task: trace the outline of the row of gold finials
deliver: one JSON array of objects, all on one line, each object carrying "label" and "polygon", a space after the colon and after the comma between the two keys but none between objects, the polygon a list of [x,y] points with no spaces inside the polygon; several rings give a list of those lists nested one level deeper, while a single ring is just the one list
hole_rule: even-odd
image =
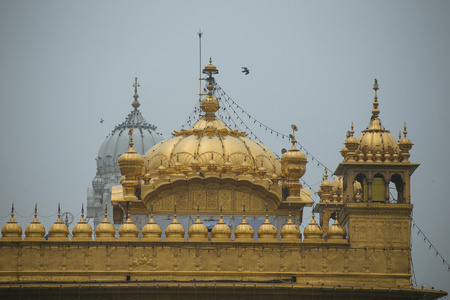
[{"label": "row of gold finials", "polygon": [[[69,241],[69,228],[61,219],[60,207],[58,204],[58,218],[48,231],[48,236],[45,235],[46,231],[44,227],[37,218],[37,205],[35,205],[34,219],[25,230],[25,241]],[[222,208],[219,222],[215,224],[210,233],[205,225],[200,221],[199,208],[197,208],[197,219],[190,227],[188,231],[188,241],[231,241],[231,227],[223,221]],[[11,219],[3,227],[0,242],[15,241],[22,241],[23,228],[14,220],[14,204],[11,211]],[[92,241],[93,230],[84,218],[84,206],[82,206],[81,219],[74,227],[72,231],[72,241]],[[276,228],[272,225],[266,207],[266,218],[263,224],[257,229],[258,242],[278,242]],[[107,220],[107,209],[105,209],[105,218],[97,227],[95,231],[95,241],[115,241],[116,232],[114,226]],[[290,213],[288,221],[280,230],[281,242],[301,242],[301,233],[299,227],[292,220]],[[245,209],[244,205],[242,222],[236,227],[234,233],[235,237],[234,241],[243,242],[255,242],[253,228],[246,220]],[[185,228],[177,221],[175,206],[173,222],[165,229],[165,241],[185,242]],[[119,229],[118,241],[139,241],[139,228],[132,222],[128,211],[126,222]],[[153,219],[153,207],[150,220],[143,228],[141,241],[161,241],[162,229]],[[304,242],[324,242],[324,233],[321,227],[315,222],[313,212],[311,221],[304,229]],[[330,226],[326,234],[328,242],[347,242],[345,228],[336,220],[334,224]]]}]

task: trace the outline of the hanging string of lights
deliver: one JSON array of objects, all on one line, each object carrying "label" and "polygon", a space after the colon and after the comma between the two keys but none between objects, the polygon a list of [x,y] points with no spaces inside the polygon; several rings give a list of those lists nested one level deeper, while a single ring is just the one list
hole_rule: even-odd
[{"label": "hanging string of lights", "polygon": [[[290,135],[285,134],[278,131],[264,124],[253,117],[233,100],[216,82],[215,85],[215,89],[219,95],[218,99],[219,99],[226,103],[228,107],[232,110],[238,120],[243,124],[244,124],[246,129],[250,132],[253,137],[257,138],[256,136],[245,123],[243,119],[237,111],[244,115],[255,124],[259,125],[259,127],[264,129],[266,132],[270,132],[272,135],[276,135],[278,137],[289,139]],[[325,170],[326,167],[329,171],[331,169],[328,168],[305,148],[302,144],[297,141],[297,145],[299,146],[300,150],[303,150],[307,156],[311,157],[311,161],[317,162],[318,167],[322,166]],[[331,176],[335,176],[332,173]],[[226,107],[222,106],[226,109]]]},{"label": "hanging string of lights", "polygon": [[431,242],[425,234],[414,221],[412,217],[410,217],[410,218],[412,225],[412,229],[417,229],[417,235],[422,235],[424,243],[428,243],[429,250],[433,249],[437,258],[438,256],[442,261],[443,264],[447,266],[447,271],[449,271],[450,273],[450,265],[448,261],[442,256],[436,248]]}]

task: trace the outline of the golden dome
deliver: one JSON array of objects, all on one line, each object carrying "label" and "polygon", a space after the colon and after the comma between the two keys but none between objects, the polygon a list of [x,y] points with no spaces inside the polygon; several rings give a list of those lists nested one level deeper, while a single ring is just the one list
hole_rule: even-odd
[{"label": "golden dome", "polygon": [[245,211],[245,207],[244,209],[244,213],[242,222],[236,227],[235,232],[235,241],[254,241],[254,231],[252,227],[246,220]]},{"label": "golden dome", "polygon": [[301,233],[299,227],[295,224],[293,222],[291,216],[291,214],[289,214],[289,218],[287,223],[283,226],[280,232],[282,241],[287,241],[291,240],[296,241],[301,241],[299,240],[301,237]]},{"label": "golden dome", "polygon": [[176,210],[175,208],[174,218],[171,224],[166,228],[165,233],[166,237],[165,241],[185,241],[184,234],[185,236],[185,230],[183,226],[177,221],[176,216]]},{"label": "golden dome", "polygon": [[95,231],[96,236],[95,240],[98,241],[114,241],[115,239],[115,234],[116,232],[114,226],[108,221],[107,214],[107,206],[105,209],[105,217],[103,221],[98,225]]},{"label": "golden dome", "polygon": [[264,223],[259,227],[257,231],[258,237],[258,241],[264,242],[273,241],[277,241],[276,237],[277,235],[277,231],[275,227],[270,223],[268,214],[266,214],[266,218]]},{"label": "golden dome", "polygon": [[11,216],[10,220],[3,226],[2,231],[2,236],[1,240],[4,241],[21,241],[22,239],[22,229],[20,225],[15,221],[14,216],[14,205],[12,205]]},{"label": "golden dome", "polygon": [[338,221],[336,216],[336,219],[334,223],[334,224],[331,225],[328,230],[327,235],[328,239],[345,239],[346,237],[346,230]]},{"label": "golden dome", "polygon": [[58,217],[54,224],[50,227],[48,240],[51,241],[64,241],[68,240],[69,231],[67,226],[62,221],[60,217],[61,217],[60,209],[60,205],[58,203]]},{"label": "golden dome", "polygon": [[[266,170],[266,177],[269,178],[274,174],[281,176],[281,164],[276,155],[265,146],[247,137],[247,133],[229,129],[215,114],[219,106],[217,99],[212,94],[213,85],[208,84],[209,94],[202,100],[201,105],[204,115],[188,130],[183,129],[172,133],[173,137],[153,146],[145,155],[145,170],[154,178],[164,175],[176,174],[175,164],[177,160],[181,164],[183,169],[187,169],[204,173],[217,173],[217,176],[228,171],[239,171],[245,160],[248,165],[248,174],[252,175],[255,179],[259,177],[258,168],[263,166]],[[160,174],[158,169],[162,166],[166,168],[164,174]]]},{"label": "golden dome", "polygon": [[152,212],[151,217],[148,223],[143,227],[142,232],[142,241],[161,241],[161,237],[162,233],[161,227],[154,221],[153,216],[153,205],[151,210]]},{"label": "golden dome", "polygon": [[[357,139],[358,144],[355,155],[358,156],[358,162],[389,162],[394,161],[394,154],[398,154],[399,150],[397,142],[390,132],[383,127],[379,118],[380,111],[378,108],[377,92],[378,88],[377,80],[375,80],[374,88],[375,92],[371,121],[367,129],[362,132]],[[351,148],[349,150],[348,156],[350,154]]]},{"label": "golden dome", "polygon": [[199,214],[197,214],[197,217],[196,222],[191,225],[188,231],[189,236],[189,240],[207,240],[208,230],[206,226],[202,223],[199,217]]},{"label": "golden dome", "polygon": [[81,219],[80,220],[74,227],[72,231],[72,236],[73,234],[72,240],[75,241],[92,241],[92,233],[93,231],[90,225],[85,221],[84,216],[84,206],[82,205]]},{"label": "golden dome", "polygon": [[118,240],[121,241],[134,241],[138,240],[139,230],[136,225],[132,222],[130,217],[130,213],[128,210],[127,218],[126,222],[119,228],[119,236]]},{"label": "golden dome", "polygon": [[43,241],[45,240],[45,235],[46,231],[43,225],[38,221],[37,216],[37,203],[35,206],[34,220],[26,227],[25,234],[26,235],[24,239],[26,241],[30,240]]},{"label": "golden dome", "polygon": [[212,240],[230,240],[231,232],[231,230],[229,226],[224,222],[222,213],[221,213],[219,222],[215,224],[211,232],[212,234]]},{"label": "golden dome", "polygon": [[314,218],[314,214],[312,214],[312,219],[310,223],[305,227],[304,232],[304,238],[305,240],[309,240],[314,239],[312,240],[322,239],[323,237],[323,231],[321,227],[316,223]]}]

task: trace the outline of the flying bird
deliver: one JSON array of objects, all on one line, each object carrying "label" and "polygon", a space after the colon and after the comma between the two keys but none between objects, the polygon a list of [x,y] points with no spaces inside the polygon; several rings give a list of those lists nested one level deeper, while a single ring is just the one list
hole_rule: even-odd
[{"label": "flying bird", "polygon": [[101,117],[100,123],[103,123],[104,121]]},{"label": "flying bird", "polygon": [[242,67],[243,71],[242,69],[242,73],[246,73],[244,74],[247,75],[249,74],[249,71],[247,67]]}]

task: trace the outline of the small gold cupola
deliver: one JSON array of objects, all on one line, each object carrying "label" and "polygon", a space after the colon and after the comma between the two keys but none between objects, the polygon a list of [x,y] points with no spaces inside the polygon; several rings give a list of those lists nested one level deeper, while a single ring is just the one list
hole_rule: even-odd
[{"label": "small gold cupola", "polygon": [[114,227],[109,221],[107,217],[107,207],[106,205],[104,215],[105,217],[103,221],[98,225],[95,231],[96,236],[95,240],[98,241],[115,241],[115,234],[116,232]]},{"label": "small gold cupola", "polygon": [[185,241],[185,231],[184,227],[180,224],[176,218],[176,205],[175,203],[174,214],[174,218],[171,224],[166,228],[165,233],[166,236],[165,241]]},{"label": "small gold cupola", "polygon": [[93,231],[90,225],[85,221],[84,216],[84,206],[82,203],[81,217],[80,221],[75,225],[72,231],[72,236],[73,234],[72,240],[75,241],[92,241],[92,235]]},{"label": "small gold cupola", "polygon": [[121,241],[136,241],[138,240],[139,230],[136,225],[132,222],[130,215],[130,209],[128,205],[127,218],[126,222],[119,228],[119,236],[118,240]]},{"label": "small gold cupola", "polygon": [[339,222],[338,219],[339,218],[337,212],[336,214],[336,218],[334,224],[332,224],[329,228],[327,232],[327,237],[329,241],[338,240],[345,240],[347,235],[346,230]]},{"label": "small gold cupola", "polygon": [[136,189],[139,185],[144,163],[144,158],[133,149],[133,139],[132,134],[133,132],[133,128],[131,128],[128,133],[130,137],[129,147],[128,151],[120,156],[118,160],[118,164],[120,169],[121,174],[124,176],[124,180],[121,183],[123,187],[124,201],[128,202],[139,201],[135,194]]},{"label": "small gold cupola", "polygon": [[68,231],[67,225],[62,222],[61,217],[60,205],[58,203],[58,215],[57,219],[54,224],[50,227],[48,240],[51,241],[68,241],[69,229]]},{"label": "small gold cupola", "polygon": [[199,215],[199,203],[197,206],[197,218],[195,222],[190,227],[188,231],[189,236],[188,240],[191,241],[207,241],[208,237],[208,230],[206,226],[201,222]]},{"label": "small gold cupola", "polygon": [[241,223],[236,227],[235,232],[235,241],[246,242],[254,242],[254,230],[250,224],[246,221],[245,209],[245,205],[243,205],[243,219]]},{"label": "small gold cupola", "polygon": [[44,241],[45,239],[45,235],[46,231],[43,225],[38,221],[37,216],[37,203],[35,206],[34,218],[32,222],[28,225],[25,231],[25,235],[26,235],[24,239],[26,241]]},{"label": "small gold cupola", "polygon": [[277,242],[277,231],[274,225],[270,223],[268,212],[268,207],[266,202],[266,217],[264,223],[259,227],[257,231],[258,237],[258,242]]},{"label": "small gold cupola", "polygon": [[411,162],[409,160],[410,155],[409,152],[412,148],[413,144],[406,136],[407,134],[406,125],[406,121],[404,124],[404,130],[403,132],[404,136],[402,140],[401,135],[400,131],[399,133],[399,139],[398,141],[399,147],[401,151],[400,156],[401,154],[401,159],[402,163],[407,163]]},{"label": "small gold cupola", "polygon": [[231,228],[224,222],[223,218],[222,209],[222,204],[220,207],[220,219],[218,223],[214,225],[214,226],[211,232],[212,236],[212,241],[230,241],[231,239]]},{"label": "small gold cupola", "polygon": [[301,233],[299,228],[292,220],[291,213],[289,209],[289,217],[288,221],[282,228],[280,232],[282,242],[300,242],[301,237]]},{"label": "small gold cupola", "polygon": [[151,210],[151,216],[149,222],[143,227],[142,232],[142,241],[162,241],[161,237],[162,233],[161,227],[154,221],[153,216],[153,205],[152,203]]},{"label": "small gold cupola", "polygon": [[9,221],[3,226],[2,231],[2,236],[1,241],[21,241],[22,239],[22,229],[20,225],[15,221],[14,216],[14,204],[12,204],[11,215],[11,217]]},{"label": "small gold cupola", "polygon": [[323,233],[324,233],[322,229],[316,222],[314,218],[314,214],[313,212],[311,222],[305,227],[304,232],[304,242],[312,242],[323,241]]}]

